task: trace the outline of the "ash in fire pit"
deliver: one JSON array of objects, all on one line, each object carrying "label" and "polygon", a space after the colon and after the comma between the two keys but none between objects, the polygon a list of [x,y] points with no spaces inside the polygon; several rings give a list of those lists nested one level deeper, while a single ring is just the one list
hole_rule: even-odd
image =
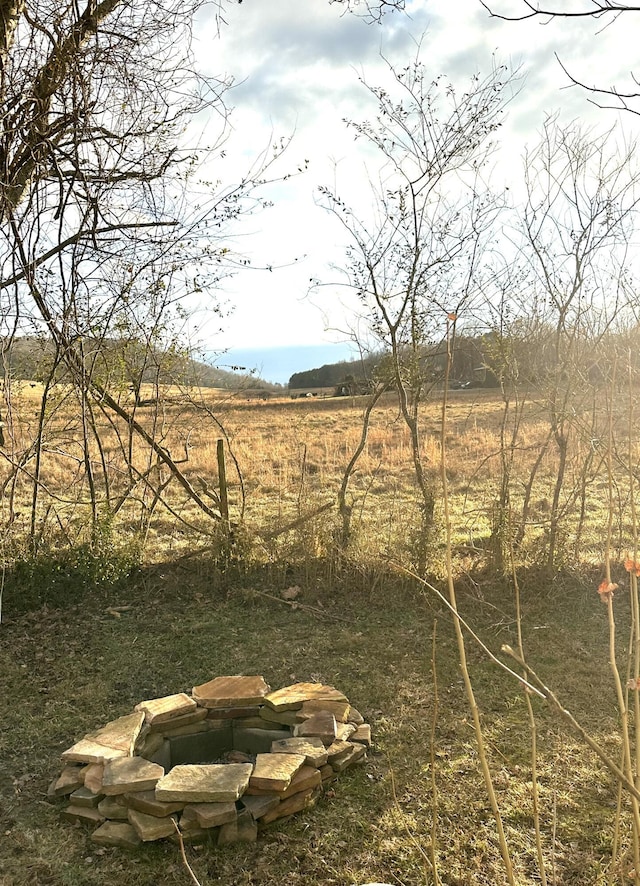
[{"label": "ash in fire pit", "polygon": [[315,805],[324,787],[348,767],[365,759],[370,740],[370,728],[343,694],[333,687],[315,683],[297,683],[272,692],[262,676],[224,676],[195,687],[190,695],[182,693],[139,703],[131,713],[91,733],[63,753],[64,770],[48,789],[49,798],[69,801],[62,813],[66,820],[98,826],[91,838],[102,845],[134,846],[147,841],[174,837],[177,823],[185,839],[212,838],[220,845],[240,840],[255,840],[260,827]]}]

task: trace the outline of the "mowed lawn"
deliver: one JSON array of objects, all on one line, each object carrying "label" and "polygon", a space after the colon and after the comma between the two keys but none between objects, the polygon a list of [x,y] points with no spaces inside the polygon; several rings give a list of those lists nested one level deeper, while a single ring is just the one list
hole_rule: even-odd
[{"label": "mowed lawn", "polygon": [[[365,765],[346,773],[312,810],[266,828],[255,844],[218,848],[187,846],[189,860],[201,884],[353,884],[375,881],[410,884],[431,883],[431,840],[443,884],[504,884],[489,804],[483,787],[448,614],[436,601],[404,586],[391,574],[380,579],[374,594],[326,585],[305,586],[295,608],[277,599],[288,581],[272,576],[213,592],[204,565],[191,562],[179,568],[157,566],[117,599],[95,594],[69,609],[47,609],[16,616],[2,625],[0,714],[1,802],[0,882],[5,886],[118,883],[122,886],[161,886],[191,882],[175,845],[165,842],[130,851],[95,847],[86,830],[61,821],[58,807],[46,801],[47,786],[60,770],[59,754],[86,732],[130,711],[138,701],[184,690],[220,674],[262,674],[274,689],[299,680],[320,680],[342,689],[372,725],[374,746]],[[617,721],[607,663],[606,611],[590,583],[559,581],[545,588],[533,579],[523,587],[525,644],[531,661],[562,700],[617,760]],[[568,735],[552,714],[534,699],[538,721],[542,836],[546,863],[557,884],[605,884],[613,838],[617,786],[576,736]],[[470,641],[469,661],[487,738],[490,759],[519,884],[538,882],[532,821],[529,731],[524,698],[519,686]],[[515,641],[514,608],[510,593],[489,583],[461,591],[461,610],[492,650]],[[623,859],[615,882],[623,882],[630,865]],[[122,603],[131,606],[114,617],[113,606]],[[628,607],[622,596],[619,604],[622,623]]]}]

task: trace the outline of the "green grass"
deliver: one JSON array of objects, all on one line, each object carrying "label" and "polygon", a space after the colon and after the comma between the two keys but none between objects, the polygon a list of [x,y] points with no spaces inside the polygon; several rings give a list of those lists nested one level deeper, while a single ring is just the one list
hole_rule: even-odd
[{"label": "green grass", "polygon": [[[60,767],[60,753],[87,731],[128,712],[140,700],[186,690],[219,674],[261,673],[274,688],[299,680],[321,680],[342,689],[372,725],[375,745],[366,765],[344,775],[315,809],[267,829],[255,844],[219,849],[187,847],[188,857],[202,885],[354,884],[377,880],[414,885],[432,882],[423,853],[428,852],[433,813],[429,759],[434,707],[431,638],[437,620],[436,662],[439,702],[436,725],[437,853],[442,882],[447,886],[505,883],[493,823],[483,787],[448,614],[436,601],[402,588],[396,576],[381,576],[372,594],[311,583],[304,585],[299,609],[251,593],[252,588],[274,594],[299,578],[248,581],[220,592],[211,589],[205,568],[192,561],[188,566],[158,567],[117,598],[103,590],[67,609],[45,609],[17,615],[0,628],[0,883],[4,886],[85,886],[118,882],[118,886],[165,886],[189,883],[176,846],[165,842],[130,852],[94,847],[86,830],[63,822],[44,794]],[[617,717],[607,663],[606,614],[592,584],[557,578],[550,588],[525,575],[523,591],[525,644],[532,663],[561,699],[618,759]],[[557,886],[603,884],[610,856],[616,788],[592,754],[536,701],[540,733],[540,782],[545,850],[550,868],[554,856]],[[483,717],[492,768],[520,884],[537,883],[530,795],[529,746],[525,704],[518,686],[470,644],[469,661]],[[489,584],[460,589],[461,609],[493,651],[515,640],[514,609],[510,594]],[[623,592],[616,601],[621,649],[626,641],[627,603]],[[106,608],[120,602],[133,606],[116,619]]]}]

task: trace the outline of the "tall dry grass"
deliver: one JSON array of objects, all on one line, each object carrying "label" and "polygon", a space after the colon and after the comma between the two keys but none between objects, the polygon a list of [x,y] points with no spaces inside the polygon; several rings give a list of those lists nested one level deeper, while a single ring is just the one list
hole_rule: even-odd
[{"label": "tall dry grass", "polygon": [[[242,521],[249,537],[256,539],[251,555],[256,559],[300,555],[295,545],[312,545],[315,554],[329,553],[335,511],[300,530],[279,535],[277,530],[323,506],[335,503],[345,469],[360,439],[365,398],[250,401],[211,390],[187,391],[167,388],[158,402],[137,411],[135,416],[169,451],[189,481],[211,502],[218,484],[216,448],[222,425],[227,437],[227,468],[232,522]],[[98,514],[112,515],[114,531],[142,536],[145,559],[159,559],[209,544],[215,527],[124,423],[95,408],[95,437],[89,441],[89,460],[95,480]],[[419,498],[411,465],[411,442],[391,392],[373,408],[368,438],[349,484],[348,494],[352,511],[351,555],[357,560],[396,557],[411,566],[411,548],[419,528]],[[499,498],[503,405],[499,392],[480,390],[452,392],[447,407],[446,444],[454,563],[464,569],[489,563]],[[48,403],[43,429],[36,524],[40,538],[59,536],[73,542],[86,532],[91,503],[78,400],[72,390],[58,385]],[[558,516],[562,542],[557,561],[599,563],[603,556],[602,520],[607,509],[606,439],[596,436],[588,408],[575,418]],[[524,406],[513,451],[509,497],[510,521],[521,530],[515,557],[529,566],[544,560],[558,453],[544,445],[548,434],[544,397],[530,398]],[[35,438],[43,388],[22,383],[12,390],[12,421],[0,465],[5,541],[28,536],[34,484]],[[431,481],[438,489],[441,448],[438,400],[422,406],[422,455]],[[612,544],[613,551],[621,555],[628,543],[632,517],[620,470]],[[628,428],[622,407],[613,417],[615,446],[628,447]],[[436,575],[443,567],[441,537],[434,531],[429,567]],[[442,517],[441,495],[437,495],[436,526]]]}]

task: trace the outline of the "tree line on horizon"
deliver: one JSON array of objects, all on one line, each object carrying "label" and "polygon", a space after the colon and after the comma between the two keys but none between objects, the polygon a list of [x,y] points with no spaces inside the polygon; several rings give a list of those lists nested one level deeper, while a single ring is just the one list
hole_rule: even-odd
[{"label": "tree line on horizon", "polygon": [[[145,342],[128,339],[108,338],[84,342],[87,359],[93,360],[95,371],[103,376],[115,391],[129,391],[140,397],[143,385],[174,385],[190,387],[216,388],[231,391],[245,390],[249,388],[272,391],[281,388],[256,376],[248,369],[226,370],[198,359],[186,350],[158,345],[150,348]],[[4,384],[12,380],[45,383],[50,377],[61,383],[72,382],[68,368],[63,364],[55,361],[55,345],[47,336],[25,336],[0,339],[0,351],[3,355]]]},{"label": "tree line on horizon", "polygon": [[[536,321],[518,325],[508,331],[491,330],[476,334],[458,334],[448,352],[446,342],[429,343],[420,347],[418,356],[419,372],[425,390],[433,383],[443,382],[449,360],[448,382],[452,388],[465,387],[495,388],[517,382],[544,387],[544,381],[556,371],[558,365],[553,326]],[[383,351],[350,361],[340,361],[292,374],[288,383],[288,390],[332,388],[339,394],[362,394],[370,392],[376,385],[383,385],[389,374],[391,354]],[[574,371],[589,385],[598,387],[610,379],[615,362],[636,363],[640,336],[640,324],[610,332],[603,341],[602,336],[586,337],[579,343],[573,358]],[[415,355],[408,347],[400,361],[408,377],[415,362]],[[505,371],[507,361],[510,368]]]}]

